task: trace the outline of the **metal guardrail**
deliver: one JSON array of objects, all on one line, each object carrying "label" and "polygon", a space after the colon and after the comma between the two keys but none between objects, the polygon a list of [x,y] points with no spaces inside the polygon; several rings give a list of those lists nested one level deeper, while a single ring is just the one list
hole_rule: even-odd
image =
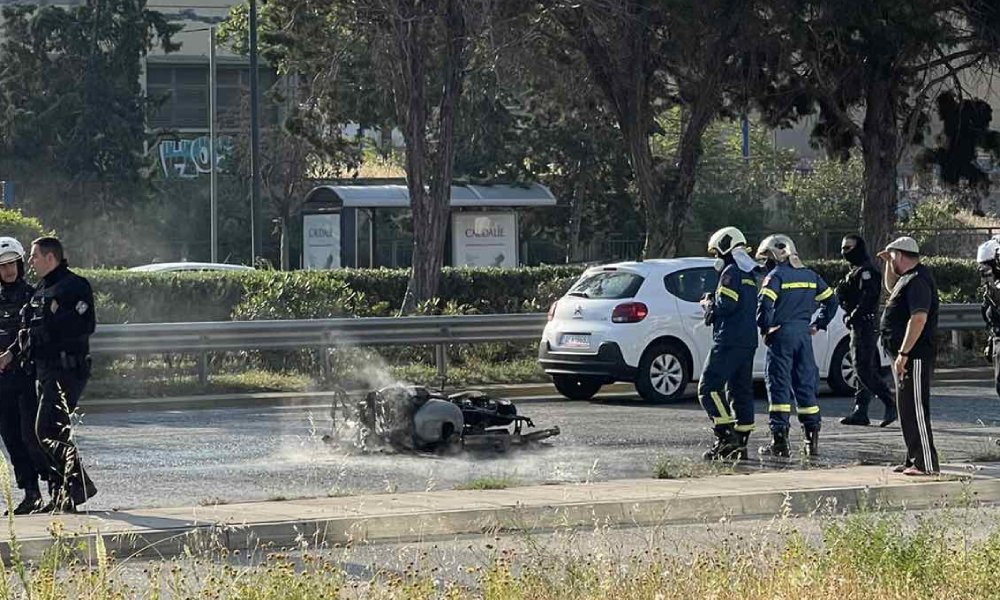
[{"label": "metal guardrail", "polygon": [[[504,314],[383,318],[347,318],[304,320],[250,321],[100,325],[91,339],[91,353],[108,355],[174,353],[199,353],[199,378],[207,379],[208,352],[260,350],[330,349],[345,345],[373,346],[386,345],[432,345],[436,347],[436,361],[439,374],[443,376],[447,368],[446,345],[495,342],[539,340],[546,321],[545,313]],[[984,329],[978,304],[946,304],[941,307],[938,329],[954,331]]]}]

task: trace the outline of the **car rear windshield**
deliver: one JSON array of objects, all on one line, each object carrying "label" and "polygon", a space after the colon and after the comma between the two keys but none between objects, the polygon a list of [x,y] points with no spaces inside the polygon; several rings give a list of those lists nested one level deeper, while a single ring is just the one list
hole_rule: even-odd
[{"label": "car rear windshield", "polygon": [[567,294],[572,296],[595,299],[622,299],[634,297],[645,279],[641,276],[627,271],[610,271],[606,272],[598,272],[584,275],[571,289]]}]

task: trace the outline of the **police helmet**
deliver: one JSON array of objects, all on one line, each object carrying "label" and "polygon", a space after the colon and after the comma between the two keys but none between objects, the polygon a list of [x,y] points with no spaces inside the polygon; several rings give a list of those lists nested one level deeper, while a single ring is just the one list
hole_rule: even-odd
[{"label": "police helmet", "polygon": [[5,264],[23,260],[24,254],[24,248],[17,240],[11,237],[0,237],[0,264]]},{"label": "police helmet", "polygon": [[996,261],[998,256],[1000,253],[1000,240],[998,236],[990,239],[980,245],[977,250],[977,257],[976,259],[978,263],[986,263]]},{"label": "police helmet", "polygon": [[747,241],[743,233],[735,227],[729,226],[721,229],[712,234],[708,242],[708,248],[709,252],[713,251],[720,256],[730,253],[735,247],[746,245]]},{"label": "police helmet", "polygon": [[793,241],[787,235],[781,234],[774,234],[765,238],[760,244],[756,254],[756,258],[765,260],[770,259],[778,263],[790,262],[793,267],[800,268],[803,266],[796,249]]}]

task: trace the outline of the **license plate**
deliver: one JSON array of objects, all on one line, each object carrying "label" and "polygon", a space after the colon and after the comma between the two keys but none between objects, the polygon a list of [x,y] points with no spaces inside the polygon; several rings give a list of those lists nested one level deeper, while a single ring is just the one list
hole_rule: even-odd
[{"label": "license plate", "polygon": [[590,336],[587,334],[562,334],[560,341],[560,346],[567,348],[590,348]]}]

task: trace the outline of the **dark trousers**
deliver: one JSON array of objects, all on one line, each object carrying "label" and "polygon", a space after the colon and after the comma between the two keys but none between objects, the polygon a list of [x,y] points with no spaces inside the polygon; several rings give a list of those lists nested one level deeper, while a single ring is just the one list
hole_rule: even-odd
[{"label": "dark trousers", "polygon": [[881,375],[881,360],[880,351],[877,345],[877,334],[875,326],[874,317],[867,319],[862,319],[852,325],[850,339],[850,348],[852,355],[852,362],[856,376],[855,389],[855,399],[857,410],[866,414],[873,395],[887,405],[894,402],[893,394],[888,385]]},{"label": "dark trousers", "polygon": [[39,491],[39,477],[46,471],[47,459],[39,443],[35,430],[35,426],[38,404],[33,377],[19,370],[0,375],[0,433],[14,470],[17,486],[24,491]]},{"label": "dark trousers", "polygon": [[765,359],[765,379],[769,400],[769,427],[772,432],[788,431],[791,411],[794,403],[800,422],[807,431],[819,431],[821,423],[820,409],[817,400],[819,376],[807,324],[784,324],[782,328],[767,337],[767,351]]},{"label": "dark trousers", "polygon": [[37,387],[39,403],[36,424],[36,433],[47,458],[48,478],[52,490],[63,498],[69,497],[77,504],[81,504],[95,493],[96,489],[86,473],[71,435],[71,414],[75,411],[89,375],[89,366],[82,364],[67,368],[61,365],[37,361]]},{"label": "dark trousers", "polygon": [[940,470],[938,455],[934,445],[931,427],[929,400],[933,366],[933,361],[925,359],[910,359],[907,363],[905,372],[901,378],[894,374],[896,385],[896,397],[900,423],[907,451],[906,466],[915,466],[922,471],[935,472]]},{"label": "dark trousers", "polygon": [[998,396],[1000,396],[1000,337],[994,336],[991,339],[992,346],[991,351],[994,373],[995,385]]},{"label": "dark trousers", "polygon": [[698,385],[698,398],[717,430],[733,426],[737,431],[746,432],[752,431],[754,427],[753,367],[755,349],[714,345],[710,351]]}]

